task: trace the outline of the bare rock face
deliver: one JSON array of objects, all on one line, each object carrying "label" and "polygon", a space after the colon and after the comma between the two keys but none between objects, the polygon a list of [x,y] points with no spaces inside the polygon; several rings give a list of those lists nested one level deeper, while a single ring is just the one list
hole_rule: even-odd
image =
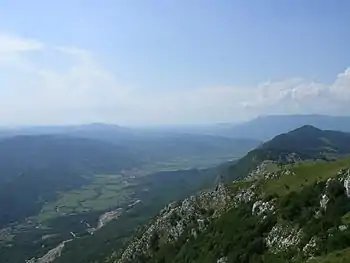
[{"label": "bare rock face", "polygon": [[291,226],[290,225],[276,224],[269,233],[265,240],[267,246],[273,254],[274,253],[285,252],[289,250],[289,249],[297,246],[301,240],[303,234],[301,229],[298,229]]},{"label": "bare rock face", "polygon": [[349,197],[350,199],[350,169],[340,169],[337,174],[337,177],[340,182],[344,184],[343,185],[345,189],[347,197]]},{"label": "bare rock face", "polygon": [[267,174],[268,174],[267,168],[269,165],[274,163],[274,161],[268,160],[264,160],[266,161],[262,161],[254,170],[250,172],[246,179],[247,180],[254,180],[262,177]]},{"label": "bare rock face", "polygon": [[271,213],[273,213],[274,207],[274,205],[272,201],[268,202],[265,202],[261,200],[259,200],[255,202],[252,207],[252,215],[262,216],[266,216]]},{"label": "bare rock face", "polygon": [[326,181],[326,185],[324,190],[324,194],[320,197],[320,206],[321,210],[325,210],[327,209],[327,205],[329,201],[328,192],[329,187],[332,182],[338,181],[342,183],[344,187],[347,197],[350,198],[350,170],[348,169],[340,169],[337,173],[336,177],[334,178],[330,178]]},{"label": "bare rock face", "polygon": [[340,225],[339,227],[338,225],[338,230],[342,232],[346,231],[348,228],[348,226],[346,225]]},{"label": "bare rock face", "polygon": [[219,259],[218,259],[216,263],[228,263],[228,258],[227,257],[223,257]]},{"label": "bare rock face", "polygon": [[206,227],[211,220],[219,216],[230,208],[232,203],[230,193],[224,184],[220,184],[214,189],[204,191],[197,195],[189,197],[181,202],[174,202],[162,209],[160,213],[139,237],[133,240],[124,251],[119,259],[118,263],[134,263],[141,262],[141,259],[149,256],[154,246],[158,246],[159,243],[167,243],[176,241],[187,229],[195,238],[198,233],[206,229]]},{"label": "bare rock face", "polygon": [[344,189],[345,187],[347,197],[350,197],[350,171],[349,169],[345,172],[344,173]]},{"label": "bare rock face", "polygon": [[321,197],[320,204],[321,209],[326,210],[328,202],[329,202],[329,199],[327,195],[325,194],[324,193]]},{"label": "bare rock face", "polygon": [[253,183],[253,185],[246,189],[239,190],[233,197],[233,204],[236,206],[242,203],[247,203],[252,201],[256,198],[256,194],[255,191],[256,187]]},{"label": "bare rock face", "polygon": [[320,207],[322,210],[326,210],[327,209],[327,205],[329,201],[329,198],[327,194],[328,194],[328,190],[331,183],[335,181],[337,179],[331,178],[330,178],[326,181],[326,185],[324,190],[324,194],[321,196],[320,201]]},{"label": "bare rock face", "polygon": [[304,254],[308,257],[314,257],[316,255],[317,249],[317,245],[319,241],[319,238],[315,236],[309,240],[309,241],[303,248],[303,250]]}]

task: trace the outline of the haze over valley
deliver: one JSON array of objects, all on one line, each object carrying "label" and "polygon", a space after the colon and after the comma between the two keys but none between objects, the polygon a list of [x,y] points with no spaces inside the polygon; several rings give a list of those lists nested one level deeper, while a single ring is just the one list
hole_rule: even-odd
[{"label": "haze over valley", "polygon": [[242,1],[184,1],[137,0],[121,1],[67,1],[0,1],[0,263],[341,263],[350,262],[350,51],[350,2],[344,0],[336,1]]}]

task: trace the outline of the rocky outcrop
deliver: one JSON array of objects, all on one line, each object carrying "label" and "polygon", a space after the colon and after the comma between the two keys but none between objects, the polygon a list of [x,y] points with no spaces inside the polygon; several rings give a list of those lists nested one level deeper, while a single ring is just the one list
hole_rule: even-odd
[{"label": "rocky outcrop", "polygon": [[215,189],[202,192],[196,196],[192,196],[180,202],[173,202],[164,208],[139,237],[130,242],[126,249],[122,253],[118,263],[134,263],[141,262],[142,258],[151,256],[152,249],[162,243],[175,242],[185,231],[189,231],[192,235],[196,237],[197,233],[203,231],[212,219],[218,217],[230,208],[232,203],[230,192],[224,184],[219,184]]},{"label": "rocky outcrop", "polygon": [[320,207],[322,210],[326,210],[327,209],[327,205],[329,201],[328,192],[329,187],[332,182],[336,182],[337,181],[343,184],[345,192],[348,198],[350,198],[350,169],[341,169],[337,172],[336,177],[329,178],[326,182],[326,185],[324,190],[324,194],[320,197]]},{"label": "rocky outcrop", "polygon": [[254,180],[262,177],[266,174],[268,173],[267,167],[270,165],[275,163],[274,161],[270,160],[264,160],[266,161],[262,161],[254,170],[252,170],[246,178],[246,180]]},{"label": "rocky outcrop", "polygon": [[71,239],[63,242],[56,247],[47,252],[45,255],[39,258],[34,258],[30,260],[27,260],[26,263],[48,263],[52,262],[61,255],[62,251],[65,246],[65,244],[72,241],[72,239]]},{"label": "rocky outcrop", "polygon": [[325,194],[324,193],[321,197],[320,204],[321,209],[326,210],[328,202],[329,202],[329,199],[327,195]]},{"label": "rocky outcrop", "polygon": [[265,240],[267,246],[272,253],[287,252],[289,249],[294,248],[298,245],[301,240],[303,234],[302,230],[283,223],[280,223],[275,225],[269,233]]},{"label": "rocky outcrop", "polygon": [[274,212],[274,207],[273,201],[267,202],[261,201],[263,200],[259,200],[255,202],[252,207],[252,215],[263,216],[263,218],[270,214]]},{"label": "rocky outcrop", "polygon": [[309,258],[312,257],[314,257],[318,251],[317,247],[319,240],[320,239],[316,236],[315,236],[311,238],[308,243],[304,246],[302,250],[305,256]]},{"label": "rocky outcrop", "polygon": [[237,193],[235,193],[232,199],[234,205],[236,206],[242,203],[247,203],[253,201],[256,197],[256,185],[252,184],[249,188],[245,188],[237,191]]},{"label": "rocky outcrop", "polygon": [[339,227],[338,225],[338,230],[342,232],[346,231],[348,228],[348,226],[346,225],[340,225]]},{"label": "rocky outcrop", "polygon": [[227,257],[223,257],[219,259],[218,259],[216,263],[228,263],[228,258]]},{"label": "rocky outcrop", "polygon": [[97,228],[94,230],[97,230],[101,228],[108,223],[113,220],[117,218],[122,214],[123,210],[122,208],[117,208],[119,209],[112,210],[105,213],[100,216],[98,220]]},{"label": "rocky outcrop", "polygon": [[349,196],[350,198],[350,169],[347,170],[342,172],[345,172],[343,173],[344,177],[344,182],[343,180],[345,190],[348,198]]}]

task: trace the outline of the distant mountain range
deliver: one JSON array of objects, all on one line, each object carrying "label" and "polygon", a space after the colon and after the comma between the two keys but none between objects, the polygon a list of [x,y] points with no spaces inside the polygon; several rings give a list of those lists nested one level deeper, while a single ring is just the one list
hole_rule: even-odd
[{"label": "distant mountain range", "polygon": [[122,147],[135,155],[140,160],[148,162],[151,161],[165,161],[175,158],[189,158],[195,156],[204,156],[211,157],[219,155],[230,155],[234,158],[241,157],[248,151],[254,148],[262,142],[254,139],[232,138],[218,134],[208,134],[202,130],[196,132],[198,133],[189,132],[185,129],[165,129],[161,128],[153,129],[129,128],[111,124],[93,123],[95,124],[64,126],[38,126],[7,129],[0,129],[0,138],[4,139],[19,136],[29,136],[56,135],[73,138],[82,138],[107,142]]},{"label": "distant mountain range", "polygon": [[10,137],[22,135],[59,135],[57,134],[66,135],[90,138],[97,138],[107,139],[118,136],[118,138],[122,138],[125,136],[132,136],[132,130],[128,128],[112,124],[94,123],[82,125],[42,126],[28,126],[12,128],[4,128],[0,129],[0,137]]},{"label": "distant mountain range", "polygon": [[310,125],[323,130],[336,130],[346,132],[350,132],[350,116],[337,116],[315,115],[274,115],[262,116],[249,121],[237,124],[232,124],[228,123],[224,124],[193,126],[180,126],[145,128],[129,128],[113,124],[95,123],[83,125],[47,126],[38,126],[14,128],[0,128],[0,138],[18,135],[64,134],[72,136],[106,140],[115,142],[135,140],[139,140],[141,138],[156,139],[186,134],[197,134],[230,137],[237,138],[248,138],[260,141],[267,141],[278,135],[298,128],[305,125]]},{"label": "distant mountain range", "polygon": [[337,116],[315,115],[272,115],[270,116],[265,116],[257,118],[247,122],[235,125],[230,125],[228,124],[218,127],[216,132],[225,135],[232,137],[238,137],[253,138],[259,140],[266,141],[279,134],[293,130],[305,125],[310,125],[323,130],[335,130],[339,131],[350,132],[350,117],[346,116]]}]

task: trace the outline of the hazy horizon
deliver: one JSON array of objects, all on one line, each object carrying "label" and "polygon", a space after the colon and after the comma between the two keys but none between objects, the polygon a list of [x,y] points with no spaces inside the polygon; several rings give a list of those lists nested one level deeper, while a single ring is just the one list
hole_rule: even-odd
[{"label": "hazy horizon", "polygon": [[122,125],[118,123],[106,122],[84,122],[80,123],[76,122],[55,124],[56,123],[38,124],[33,123],[29,124],[3,125],[0,125],[0,129],[14,129],[49,128],[79,127],[96,125],[97,126],[114,126],[122,128],[139,129],[183,129],[187,130],[192,128],[195,129],[225,126],[233,127],[250,123],[261,118],[271,118],[275,117],[279,118],[290,117],[295,118],[299,117],[303,118],[309,118],[312,120],[317,120],[317,117],[325,118],[329,117],[340,118],[350,118],[350,115],[338,115],[316,114],[271,114],[269,115],[261,115],[242,121],[202,123],[200,124],[180,124],[175,123],[161,124],[140,124]]},{"label": "hazy horizon", "polygon": [[350,115],[350,54],[348,50],[350,42],[349,14],[350,2],[344,0],[335,2],[305,1],[300,0],[288,2],[232,1],[176,1],[172,2],[154,1],[108,1],[82,4],[77,1],[64,0],[56,3],[38,0],[34,1],[9,1],[0,5],[0,126],[54,125],[100,123],[107,123],[128,126],[204,125],[218,123],[237,123],[263,115],[278,114],[307,114]]}]

